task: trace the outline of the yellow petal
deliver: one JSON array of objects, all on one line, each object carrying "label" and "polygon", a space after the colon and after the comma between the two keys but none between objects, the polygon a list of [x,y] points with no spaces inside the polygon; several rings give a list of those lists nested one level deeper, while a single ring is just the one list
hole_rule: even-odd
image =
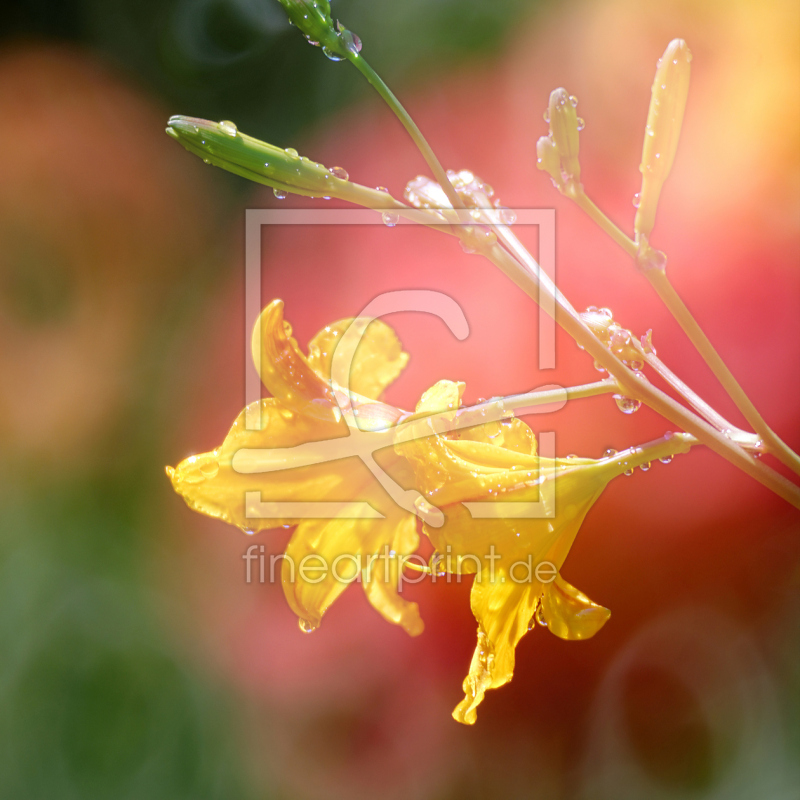
[{"label": "yellow petal", "polygon": [[610,616],[610,611],[590,600],[587,596],[565,581],[559,575],[556,580],[545,588],[542,598],[542,617],[551,632],[563,639],[578,640],[590,638],[602,628]]},{"label": "yellow petal", "polygon": [[527,630],[536,608],[541,587],[539,583],[520,584],[509,581],[507,575],[501,574],[492,582],[477,576],[471,592],[471,604],[473,612],[479,623],[477,644],[470,666],[469,673],[463,683],[465,697],[453,712],[454,719],[465,724],[474,724],[477,717],[477,707],[482,701],[487,690],[498,687],[508,682],[513,676],[515,647]]},{"label": "yellow petal", "polygon": [[[364,590],[370,603],[387,620],[403,627],[412,637],[421,634],[424,629],[424,624],[420,616],[417,604],[403,599],[398,595],[397,588],[399,568],[397,558],[386,559],[383,552],[373,562],[364,577]],[[396,526],[394,538],[390,549],[398,554],[407,555],[417,550],[419,539],[416,529],[416,518],[406,514],[404,519]]]},{"label": "yellow petal", "polygon": [[[313,369],[327,381],[331,381],[331,366],[335,348],[339,359],[350,365],[349,390],[368,398],[379,399],[384,390],[395,380],[407,364],[409,357],[403,350],[400,342],[392,328],[380,320],[345,319],[328,326],[318,333],[310,343],[308,362]],[[340,352],[337,348],[340,342],[345,351]],[[342,339],[347,330],[349,334]]]},{"label": "yellow petal", "polygon": [[291,327],[283,319],[283,300],[273,300],[262,312],[254,328],[252,343],[253,358],[262,381],[271,394],[287,409],[326,421],[338,421],[338,405],[331,388],[325,380],[313,370],[291,335]]},{"label": "yellow petal", "polygon": [[257,517],[253,508],[247,508],[246,494],[258,491],[261,502],[302,502],[322,500],[338,501],[357,500],[360,488],[372,480],[372,476],[360,460],[354,457],[333,462],[293,468],[290,461],[283,464],[285,468],[279,471],[249,474],[237,472],[232,465],[233,458],[240,449],[271,451],[311,442],[328,440],[348,434],[345,423],[327,423],[287,410],[273,398],[261,400],[261,428],[257,430],[246,429],[247,409],[241,412],[221,446],[211,452],[189,457],[175,467],[167,470],[174,488],[194,510],[237,526],[249,532],[295,523],[292,519]]}]

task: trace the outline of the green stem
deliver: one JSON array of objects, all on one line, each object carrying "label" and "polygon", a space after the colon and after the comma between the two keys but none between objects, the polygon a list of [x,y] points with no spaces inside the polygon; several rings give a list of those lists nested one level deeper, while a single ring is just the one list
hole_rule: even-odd
[{"label": "green stem", "polygon": [[441,164],[419,128],[394,94],[370,65],[357,53],[348,52],[348,59],[362,74],[392,110],[409,134],[433,173],[434,177],[446,194],[450,203],[455,209],[464,208],[464,204],[458,196]]}]

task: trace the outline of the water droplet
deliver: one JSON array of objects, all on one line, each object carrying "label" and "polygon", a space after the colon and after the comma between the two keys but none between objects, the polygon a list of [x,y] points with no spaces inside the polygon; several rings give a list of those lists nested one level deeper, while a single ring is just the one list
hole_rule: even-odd
[{"label": "water droplet", "polygon": [[673,460],[673,456],[672,455],[668,455],[660,458],[660,462],[664,464],[668,464]]},{"label": "water droplet", "polygon": [[210,165],[211,163],[211,162],[208,158],[204,158],[203,161],[205,164]]},{"label": "water droplet", "polygon": [[632,469],[626,469],[623,474],[626,476],[630,476],[633,475],[634,470]]},{"label": "water droplet", "polygon": [[327,47],[323,47],[322,51],[326,57],[332,61],[339,62],[337,61],[342,61],[344,57],[338,54],[329,48]]},{"label": "water droplet", "polygon": [[463,251],[468,254],[473,254],[477,251],[461,239],[460,244]]},{"label": "water droplet", "polygon": [[226,120],[220,122],[218,126],[222,132],[227,135],[235,138],[237,135],[237,126],[233,122]]},{"label": "water droplet", "polygon": [[301,631],[306,634],[311,633],[316,630],[316,626],[307,620],[300,618],[298,620],[298,625]]},{"label": "water droplet", "polygon": [[546,109],[543,114],[543,118],[545,122],[549,124],[550,120],[549,109]]},{"label": "water droplet", "polygon": [[623,413],[629,415],[635,413],[641,406],[641,401],[636,399],[617,394],[614,394],[613,397],[619,410]]},{"label": "water droplet", "polygon": [[435,527],[440,527],[444,522],[444,513],[439,509],[435,508],[421,496],[416,499],[414,503],[418,516],[426,523]]},{"label": "water droplet", "polygon": [[618,328],[611,334],[609,343],[612,348],[620,349],[625,347],[630,344],[631,338],[631,333],[627,330],[622,328]]},{"label": "water droplet", "polygon": [[280,200],[286,199],[288,193],[283,190],[277,188],[273,188],[273,193],[276,198]]},{"label": "water droplet", "polygon": [[210,479],[215,478],[219,471],[219,464],[215,461],[210,461],[205,463],[200,466],[200,471],[206,478]]},{"label": "water droplet", "polygon": [[537,606],[535,614],[536,622],[543,627],[547,627],[547,622],[544,615],[543,604],[540,602]]},{"label": "water droplet", "polygon": [[576,107],[578,103],[578,99],[576,96],[572,95],[568,98],[570,102],[573,107]]},{"label": "water droplet", "polygon": [[334,175],[338,179],[346,181],[349,180],[349,175],[347,171],[341,167],[335,166],[330,169],[330,173]]},{"label": "water droplet", "polygon": [[348,30],[342,30],[341,37],[347,50],[354,55],[357,55],[362,49],[362,42],[360,37]]},{"label": "water droplet", "polygon": [[578,117],[577,120],[577,130],[579,131],[583,130],[585,126],[585,122],[582,118]]},{"label": "water droplet", "polygon": [[507,225],[512,225],[517,221],[517,216],[515,212],[511,209],[504,207],[498,207],[499,217],[502,224]]},{"label": "water droplet", "polygon": [[612,311],[608,308],[607,307],[603,307],[599,309],[598,313],[602,315],[607,317],[609,319],[613,319],[613,315]]},{"label": "water droplet", "polygon": [[618,451],[612,448],[609,448],[604,451],[603,456],[604,458],[608,458],[612,457],[617,454]]},{"label": "water droplet", "polygon": [[292,148],[286,148],[285,151],[286,155],[287,155],[294,159],[298,157],[298,152],[296,149]]},{"label": "water droplet", "polygon": [[603,373],[607,372],[607,370],[596,359],[594,362],[594,368],[599,372]]},{"label": "water droplet", "polygon": [[647,463],[640,464],[639,467],[642,472],[647,472],[651,467],[651,463],[649,462],[645,462]]},{"label": "water droplet", "polygon": [[636,208],[638,209],[640,205],[640,199],[641,201],[640,193],[637,193],[633,195],[632,201],[632,205]]},{"label": "water droplet", "polygon": [[445,565],[445,556],[437,551],[435,551],[431,556],[429,562],[429,566],[432,573],[437,576],[443,576],[446,574]]},{"label": "water droplet", "polygon": [[385,211],[382,214],[382,220],[384,224],[388,227],[395,227],[398,223],[400,218],[399,214],[391,212]]},{"label": "water droplet", "polygon": [[389,194],[390,193],[388,188],[383,186],[377,186],[375,190]]}]

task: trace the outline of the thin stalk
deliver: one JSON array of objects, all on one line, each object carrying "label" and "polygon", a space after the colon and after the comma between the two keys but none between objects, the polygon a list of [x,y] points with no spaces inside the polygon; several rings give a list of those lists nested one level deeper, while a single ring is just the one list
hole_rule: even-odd
[{"label": "thin stalk", "polygon": [[458,196],[441,164],[417,125],[394,94],[370,65],[358,53],[348,52],[348,59],[362,74],[392,110],[409,134],[433,173],[436,180],[441,186],[454,209],[464,208],[464,204]]},{"label": "thin stalk", "polygon": [[[626,395],[639,399],[667,419],[693,435],[700,441],[796,507],[800,509],[800,488],[748,455],[740,446],[728,439],[711,425],[653,386],[638,379],[588,328],[565,298],[553,286],[544,289],[556,302],[555,320],[569,334],[615,378]],[[431,169],[453,208],[463,209],[464,205],[453,188],[444,170],[416,124],[390,89],[362,57],[356,53],[349,53],[348,58],[382,97],[405,127]],[[529,256],[536,269],[527,268],[498,244],[481,251],[538,304],[540,276],[549,280]],[[571,188],[571,195],[629,255],[636,258],[637,246],[615,226],[586,196],[582,189]],[[771,437],[762,437],[766,443],[777,438],[773,433]]]},{"label": "thin stalk", "polygon": [[[789,446],[785,444],[769,426],[736,380],[670,282],[664,271],[652,268],[644,273],[659,297],[679,324],[745,418],[758,435],[767,450],[796,474],[800,475],[800,457]],[[622,232],[588,197],[581,188],[573,186],[567,187],[565,194],[575,201],[577,205],[633,259],[638,258],[639,245]],[[687,401],[692,402],[687,396]]]},{"label": "thin stalk", "polygon": [[[794,506],[800,509],[800,488],[770,468],[754,459],[740,446],[726,437],[715,428],[659,389],[636,377],[617,356],[610,352],[575,313],[571,307],[564,307],[560,293],[556,297],[556,322],[618,381],[621,393],[639,400],[674,424],[694,436],[701,442]],[[539,291],[538,276],[526,270],[504,249],[497,244],[483,252],[487,257],[536,302]]]},{"label": "thin stalk", "polygon": [[800,457],[789,446],[785,444],[769,426],[736,380],[672,285],[663,271],[654,269],[646,271],[646,277],[668,309],[673,315],[748,422],[760,437],[768,451],[796,474],[800,475]]},{"label": "thin stalk", "polygon": [[763,444],[757,434],[749,433],[736,427],[715,410],[674,373],[653,353],[645,353],[638,343],[633,343],[642,354],[642,357],[660,377],[679,393],[698,413],[721,432],[746,449],[755,450],[760,452],[763,448]]}]

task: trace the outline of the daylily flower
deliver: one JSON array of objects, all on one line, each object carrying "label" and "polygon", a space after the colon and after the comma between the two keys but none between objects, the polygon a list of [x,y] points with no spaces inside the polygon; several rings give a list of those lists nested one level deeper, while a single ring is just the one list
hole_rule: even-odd
[{"label": "daylily flower", "polygon": [[[254,358],[263,382],[273,396],[248,407],[239,415],[221,446],[211,452],[193,456],[167,471],[174,487],[192,509],[237,526],[247,532],[296,525],[281,568],[284,592],[304,631],[315,629],[329,606],[360,573],[355,559],[361,556],[363,587],[371,604],[389,621],[402,626],[412,636],[424,630],[416,604],[402,600],[396,592],[400,557],[417,549],[416,517],[393,502],[357,455],[293,467],[290,461],[282,471],[253,474],[241,461],[233,463],[237,453],[288,448],[311,442],[328,442],[352,435],[340,409],[353,408],[362,429],[385,429],[395,424],[403,412],[366,396],[377,398],[404,368],[408,358],[391,328],[378,320],[371,322],[357,342],[350,371],[350,392],[346,396],[330,379],[332,349],[354,320],[343,320],[325,328],[311,341],[308,358],[302,354],[283,316],[283,301],[275,300],[263,311],[254,333]],[[366,502],[384,518],[345,518],[323,519],[263,517],[263,509],[276,502]],[[382,468],[403,483],[405,462],[389,448],[377,455]],[[310,555],[309,571],[328,565],[326,576],[313,575],[306,579],[298,566]],[[340,556],[344,557],[337,571],[330,568]],[[260,424],[247,426],[260,412]],[[370,557],[382,559],[370,566]]]},{"label": "daylily flower", "polygon": [[[487,690],[507,683],[513,675],[515,646],[536,620],[563,639],[585,639],[594,635],[607,621],[611,613],[566,582],[559,573],[586,514],[611,479],[641,463],[636,448],[598,461],[583,458],[549,459],[536,456],[536,441],[529,427],[516,418],[451,433],[443,433],[400,445],[397,449],[413,463],[417,487],[444,512],[445,523],[437,528],[424,523],[423,530],[437,549],[431,568],[453,573],[476,573],[471,595],[471,608],[479,624],[477,645],[464,685],[465,697],[452,714],[458,722],[474,724],[477,709]],[[515,518],[501,513],[495,518],[474,518],[464,502],[494,500],[499,508],[507,501],[543,504],[542,518]],[[416,410],[418,416],[459,408],[464,385],[442,380],[423,396]]]},{"label": "daylily flower", "polygon": [[[465,697],[452,714],[458,722],[472,724],[486,691],[512,679],[516,644],[536,620],[564,639],[589,639],[603,626],[611,613],[566,582],[559,574],[586,513],[612,478],[659,457],[687,451],[694,440],[684,434],[670,434],[661,441],[599,459],[539,457],[533,432],[500,399],[468,410],[460,408],[464,384],[441,380],[424,394],[412,415],[377,400],[404,367],[408,359],[392,329],[378,320],[343,320],[325,328],[311,342],[307,358],[300,351],[283,316],[283,303],[275,300],[264,310],[254,331],[253,354],[263,382],[273,396],[248,406],[239,416],[219,449],[189,458],[167,471],[175,489],[194,510],[236,525],[248,532],[296,524],[282,564],[282,588],[304,631],[312,631],[347,584],[360,577],[369,601],[385,618],[417,636],[424,629],[416,604],[399,598],[397,585],[404,562],[418,547],[417,515],[437,552],[431,562],[437,571],[475,575],[470,604],[478,623],[478,642],[464,686]],[[306,505],[294,512],[297,503],[368,504],[369,514],[340,511],[314,516]],[[343,362],[349,366],[347,391],[332,378]],[[309,558],[316,559],[308,576],[301,567]],[[281,502],[294,510],[281,516]],[[335,566],[347,559],[347,571]]]}]

